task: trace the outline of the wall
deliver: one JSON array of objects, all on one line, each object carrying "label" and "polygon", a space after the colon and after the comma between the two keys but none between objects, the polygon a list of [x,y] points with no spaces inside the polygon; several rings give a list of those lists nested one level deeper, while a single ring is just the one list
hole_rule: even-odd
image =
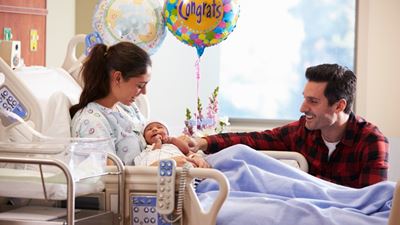
[{"label": "wall", "polygon": [[[75,4],[75,18],[77,18],[75,21],[75,33],[78,34],[86,34],[91,32],[92,30],[92,17],[95,6],[98,1],[99,0],[88,0],[82,1],[77,0],[79,1]],[[82,54],[83,50],[83,45],[79,45],[77,49],[77,55],[78,55]]]},{"label": "wall", "polygon": [[48,13],[47,18],[47,22],[46,57],[46,65],[50,67],[59,67],[62,65],[66,52],[68,42],[70,38],[74,36],[75,32],[75,0],[47,0],[47,5]]},{"label": "wall", "polygon": [[357,103],[356,105],[357,113],[364,115],[370,120],[380,125],[383,132],[389,136],[393,136],[400,137],[400,131],[399,127],[400,123],[396,119],[400,113],[400,105],[395,103],[400,93],[398,86],[400,79],[398,75],[398,67],[400,51],[400,42],[398,41],[400,37],[400,2],[399,0],[384,0],[378,1],[370,0],[364,1],[360,1],[361,15],[359,30],[359,47],[357,56],[358,60],[357,65],[357,70],[360,82],[358,88]]},{"label": "wall", "polygon": [[397,102],[400,95],[400,78],[398,68],[400,53],[400,13],[400,0],[359,0],[360,14],[360,18],[358,30],[358,43],[357,59],[358,89],[356,101],[356,112],[379,126],[382,132],[389,138],[390,146],[390,154],[389,161],[390,165],[389,174],[391,180],[395,180],[400,179],[400,140],[400,124],[398,117],[400,114],[400,106]]},{"label": "wall", "polygon": [[[0,40],[6,39],[3,33],[3,28],[10,28],[12,32],[11,39],[20,41],[19,49],[21,54],[20,57],[24,60],[24,64],[29,66],[36,65],[45,65],[46,39],[46,19],[47,13],[46,4],[46,0],[17,1],[13,0],[0,0],[0,28],[1,32],[0,36]],[[37,35],[36,37],[32,36],[32,32],[36,31]],[[18,62],[13,65],[15,66],[23,62]],[[36,45],[32,40],[32,39],[36,39]]]}]

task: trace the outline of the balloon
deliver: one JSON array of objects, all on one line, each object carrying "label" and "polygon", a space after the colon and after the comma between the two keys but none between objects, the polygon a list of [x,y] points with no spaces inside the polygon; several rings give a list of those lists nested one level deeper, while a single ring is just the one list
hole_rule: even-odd
[{"label": "balloon", "polygon": [[239,14],[239,7],[238,0],[166,0],[164,7],[164,15],[168,29],[177,39],[191,46],[196,47],[199,58],[203,53],[205,47],[215,45],[226,39],[229,34],[234,30]]},{"label": "balloon", "polygon": [[99,33],[105,44],[111,45],[121,41],[129,41],[136,44],[151,54],[155,53],[165,38],[166,34],[165,24],[163,19],[161,3],[157,0],[101,0],[97,5],[94,14],[92,24],[94,30]]}]

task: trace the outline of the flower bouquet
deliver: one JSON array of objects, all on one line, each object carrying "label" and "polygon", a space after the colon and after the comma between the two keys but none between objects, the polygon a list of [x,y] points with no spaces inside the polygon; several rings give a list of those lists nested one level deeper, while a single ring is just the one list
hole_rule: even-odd
[{"label": "flower bouquet", "polygon": [[228,117],[218,117],[218,100],[217,100],[219,88],[218,85],[214,90],[212,94],[209,98],[209,103],[207,107],[207,112],[205,116],[203,113],[203,107],[200,98],[197,99],[197,111],[192,115],[191,109],[186,108],[186,120],[184,121],[185,125],[183,133],[190,136],[197,137],[203,137],[205,136],[223,132],[228,125],[229,125],[229,121]]}]

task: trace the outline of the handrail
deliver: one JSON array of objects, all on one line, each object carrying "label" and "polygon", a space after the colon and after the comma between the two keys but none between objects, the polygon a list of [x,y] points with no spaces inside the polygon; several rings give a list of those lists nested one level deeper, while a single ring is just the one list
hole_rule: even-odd
[{"label": "handrail", "polygon": [[394,196],[392,202],[392,208],[389,217],[388,225],[400,225],[400,213],[399,215],[400,209],[400,180],[398,181],[397,182],[396,187],[394,191]]},{"label": "handrail", "polygon": [[[125,186],[125,172],[124,165],[120,158],[114,154],[108,153],[108,158],[112,160],[114,164],[117,168],[118,182],[118,196],[119,202],[117,211],[118,215],[118,220],[120,225],[123,225],[123,209],[125,202],[124,194]],[[109,173],[111,175],[115,175],[114,171]]]},{"label": "handrail", "polygon": [[49,159],[35,158],[35,159],[23,157],[8,157],[0,156],[0,162],[11,163],[31,164],[40,165],[50,165],[55,166],[61,169],[64,174],[66,178],[67,186],[67,223],[68,225],[72,225],[74,224],[75,216],[74,212],[75,206],[75,184],[73,181],[72,173],[70,171],[68,167],[65,163],[60,160],[56,159]]},{"label": "handrail", "polygon": [[[195,225],[201,225],[206,224],[212,225],[216,224],[217,216],[218,213],[228,196],[230,188],[229,182],[224,174],[218,170],[214,169],[197,168],[189,169],[189,174],[191,177],[208,178],[214,179],[219,185],[219,191],[217,196],[207,213],[203,208],[194,190],[195,189],[190,189],[186,193],[191,196],[190,198],[192,201],[190,205],[189,204],[190,209],[185,207],[186,210],[194,210],[198,212],[198,215],[191,212],[187,214],[186,218],[190,224]],[[189,181],[187,185],[190,185]]]},{"label": "handrail", "polygon": [[294,160],[298,163],[301,170],[305,172],[308,172],[308,163],[304,156],[301,153],[292,151],[288,151],[268,150],[260,150],[261,152],[270,156],[276,159],[281,160]]},{"label": "handrail", "polygon": [[[8,163],[29,164],[33,164],[41,166],[46,165],[55,166],[61,169],[64,174],[66,179],[67,189],[67,225],[74,225],[75,221],[75,212],[74,214],[75,206],[75,183],[71,172],[69,169],[67,164],[62,161],[58,159],[31,158],[23,156],[18,157],[14,156],[0,156],[0,162]],[[109,175],[118,175],[118,183],[119,187],[118,192],[118,197],[119,201],[118,208],[118,218],[120,225],[124,225],[123,224],[122,208],[124,203],[124,199],[123,195],[125,186],[124,185],[125,174],[124,173],[124,166],[121,160],[114,154],[108,153],[107,156],[117,167],[117,172],[110,172]],[[104,174],[100,174],[100,176]]]},{"label": "handrail", "polygon": [[[218,213],[229,193],[229,182],[223,173],[215,169],[195,168],[191,168],[188,173],[187,180],[188,178],[184,201],[184,224],[193,225],[216,225],[216,218]],[[157,185],[157,167],[135,166],[126,166],[125,171],[126,173],[125,180],[127,192],[140,192],[152,190],[156,191]],[[193,188],[192,188],[190,180],[195,178],[210,178],[217,181],[219,185],[219,192],[209,211],[205,212]],[[129,205],[125,205],[125,216],[129,215]],[[182,168],[178,167],[177,170],[177,174],[181,174]]]}]

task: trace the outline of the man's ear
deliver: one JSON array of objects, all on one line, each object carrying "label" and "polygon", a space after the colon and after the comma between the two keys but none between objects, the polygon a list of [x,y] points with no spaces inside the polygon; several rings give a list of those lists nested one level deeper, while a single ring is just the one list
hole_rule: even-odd
[{"label": "man's ear", "polygon": [[345,109],[347,105],[347,101],[346,100],[342,98],[342,99],[339,100],[336,104],[337,104],[336,109],[337,112],[343,112]]}]

